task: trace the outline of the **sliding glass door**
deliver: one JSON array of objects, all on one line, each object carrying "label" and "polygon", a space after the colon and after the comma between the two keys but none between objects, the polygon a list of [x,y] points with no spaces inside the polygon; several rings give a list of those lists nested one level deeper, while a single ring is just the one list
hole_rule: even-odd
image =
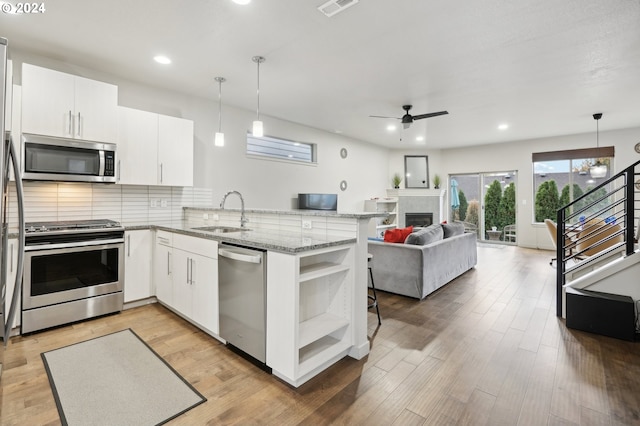
[{"label": "sliding glass door", "polygon": [[516,209],[517,205],[516,196],[517,173],[513,170],[503,172],[490,172],[471,174],[462,174],[450,175],[451,207],[450,217],[464,223],[466,230],[477,232],[479,240],[500,243],[513,244],[517,243]]}]

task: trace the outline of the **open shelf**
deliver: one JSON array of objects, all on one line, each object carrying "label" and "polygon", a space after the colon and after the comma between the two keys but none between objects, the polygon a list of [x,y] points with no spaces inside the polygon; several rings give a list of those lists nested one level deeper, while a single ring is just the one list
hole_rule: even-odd
[{"label": "open shelf", "polygon": [[341,341],[330,336],[326,336],[304,347],[299,350],[299,362],[298,375],[299,377],[303,376],[321,364],[321,361],[330,359],[351,347],[351,343]]},{"label": "open shelf", "polygon": [[299,340],[298,345],[300,349],[340,329],[341,328],[349,325],[349,321],[345,319],[329,313],[324,313],[299,324]]},{"label": "open shelf", "polygon": [[350,270],[350,265],[342,264],[338,264],[331,262],[319,262],[313,264],[307,265],[300,268],[299,282],[303,282],[337,273],[344,271]]}]

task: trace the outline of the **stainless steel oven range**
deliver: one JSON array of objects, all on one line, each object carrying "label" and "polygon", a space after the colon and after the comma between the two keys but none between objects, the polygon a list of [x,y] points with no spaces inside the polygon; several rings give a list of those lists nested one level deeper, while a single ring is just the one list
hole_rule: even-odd
[{"label": "stainless steel oven range", "polygon": [[22,333],[28,333],[97,316],[121,311],[123,306],[124,254],[124,228],[117,222],[108,220],[75,221],[26,223],[23,295],[22,293]]}]

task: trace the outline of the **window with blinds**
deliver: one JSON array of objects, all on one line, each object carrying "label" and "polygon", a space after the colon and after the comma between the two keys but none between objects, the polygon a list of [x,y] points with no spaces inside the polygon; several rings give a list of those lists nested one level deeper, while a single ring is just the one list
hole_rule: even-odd
[{"label": "window with blinds", "polygon": [[268,136],[257,138],[248,133],[247,136],[247,154],[253,156],[288,161],[312,164],[316,164],[316,145],[308,143],[287,140],[279,138]]}]

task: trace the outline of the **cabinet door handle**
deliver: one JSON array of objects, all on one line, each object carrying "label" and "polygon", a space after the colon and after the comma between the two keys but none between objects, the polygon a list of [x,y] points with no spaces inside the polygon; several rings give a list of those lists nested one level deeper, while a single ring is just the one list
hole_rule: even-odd
[{"label": "cabinet door handle", "polygon": [[127,257],[130,257],[130,246],[131,248],[130,237],[132,236],[128,235],[127,238],[127,246],[128,244],[127,253]]},{"label": "cabinet door handle", "polygon": [[72,112],[73,111],[69,110],[68,115],[68,135],[71,136],[73,135],[72,128],[73,119],[72,116]]},{"label": "cabinet door handle", "polygon": [[163,163],[161,163],[160,166],[160,183],[163,183]]},{"label": "cabinet door handle", "polygon": [[194,260],[195,259],[191,259],[191,263],[190,270],[191,279],[190,279],[192,286],[195,282],[193,278],[194,275],[193,274]]},{"label": "cabinet door handle", "polygon": [[169,252],[167,252],[167,275],[171,275],[170,264],[170,259],[171,253]]},{"label": "cabinet door handle", "polygon": [[117,167],[118,168],[117,173],[117,180],[120,181],[121,179],[121,160],[118,160]]},{"label": "cabinet door handle", "polygon": [[13,242],[10,246],[10,272],[13,272]]},{"label": "cabinet door handle", "polygon": [[80,112],[78,112],[77,117],[78,115],[77,132],[77,136],[80,137],[81,135],[81,125],[82,121]]}]

